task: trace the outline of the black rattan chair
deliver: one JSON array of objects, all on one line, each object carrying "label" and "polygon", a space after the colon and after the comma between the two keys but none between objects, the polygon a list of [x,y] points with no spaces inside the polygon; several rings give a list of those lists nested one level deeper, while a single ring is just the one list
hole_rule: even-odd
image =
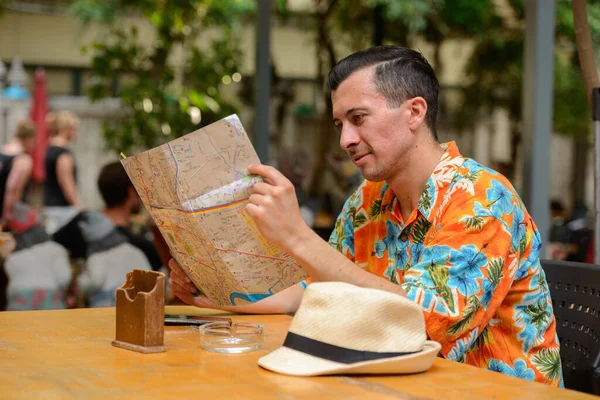
[{"label": "black rattan chair", "polygon": [[561,347],[560,352],[562,363],[565,387],[571,389],[594,394],[600,394],[600,266],[589,264],[548,260],[542,260],[542,266],[545,272],[551,295],[557,322],[557,330]]}]

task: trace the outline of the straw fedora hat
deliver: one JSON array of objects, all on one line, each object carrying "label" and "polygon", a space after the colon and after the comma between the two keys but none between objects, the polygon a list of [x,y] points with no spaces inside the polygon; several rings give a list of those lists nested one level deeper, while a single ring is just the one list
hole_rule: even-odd
[{"label": "straw fedora hat", "polygon": [[349,284],[337,282],[311,283],[306,289],[299,308],[292,321],[283,346],[258,360],[259,366],[278,373],[301,376],[341,374],[398,374],[423,372],[430,368],[441,347],[439,343],[427,340],[424,319],[421,308],[407,298],[381,290],[362,288]]}]

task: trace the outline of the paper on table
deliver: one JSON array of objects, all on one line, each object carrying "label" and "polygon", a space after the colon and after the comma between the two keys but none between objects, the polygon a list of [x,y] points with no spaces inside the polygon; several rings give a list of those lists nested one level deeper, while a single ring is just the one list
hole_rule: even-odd
[{"label": "paper on table", "polygon": [[169,246],[171,252],[197,287],[217,305],[233,305],[260,300],[297,283],[306,277],[305,273],[293,258],[280,250],[261,235],[253,220],[245,211],[251,187],[260,177],[248,176],[247,165],[261,163],[241,123],[235,114],[224,119],[158,147],[127,158],[121,161],[133,184]]}]

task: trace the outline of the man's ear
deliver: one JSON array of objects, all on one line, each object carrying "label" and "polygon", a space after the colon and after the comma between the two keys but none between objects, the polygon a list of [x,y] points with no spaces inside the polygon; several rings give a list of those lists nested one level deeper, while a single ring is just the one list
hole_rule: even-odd
[{"label": "man's ear", "polygon": [[410,112],[408,123],[409,128],[414,131],[418,130],[423,124],[426,118],[427,110],[428,108],[427,103],[424,98],[420,97],[416,97],[409,100],[407,104]]},{"label": "man's ear", "polygon": [[128,201],[136,198],[137,197],[138,197],[137,191],[135,189],[133,185],[129,185],[127,189],[127,199]]}]

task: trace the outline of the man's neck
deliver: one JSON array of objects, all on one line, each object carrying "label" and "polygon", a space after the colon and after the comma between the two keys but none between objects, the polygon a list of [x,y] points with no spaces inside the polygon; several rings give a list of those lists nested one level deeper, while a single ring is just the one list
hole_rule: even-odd
[{"label": "man's neck", "polygon": [[130,214],[128,210],[127,210],[125,206],[118,206],[120,207],[108,208],[104,209],[103,213],[118,227],[128,227],[130,222]]},{"label": "man's neck", "polygon": [[403,163],[405,167],[396,175],[392,179],[388,180],[388,184],[398,199],[403,219],[406,220],[417,206],[422,193],[428,180],[438,164],[444,152],[438,143],[428,133],[419,140],[403,157],[405,159]]}]

